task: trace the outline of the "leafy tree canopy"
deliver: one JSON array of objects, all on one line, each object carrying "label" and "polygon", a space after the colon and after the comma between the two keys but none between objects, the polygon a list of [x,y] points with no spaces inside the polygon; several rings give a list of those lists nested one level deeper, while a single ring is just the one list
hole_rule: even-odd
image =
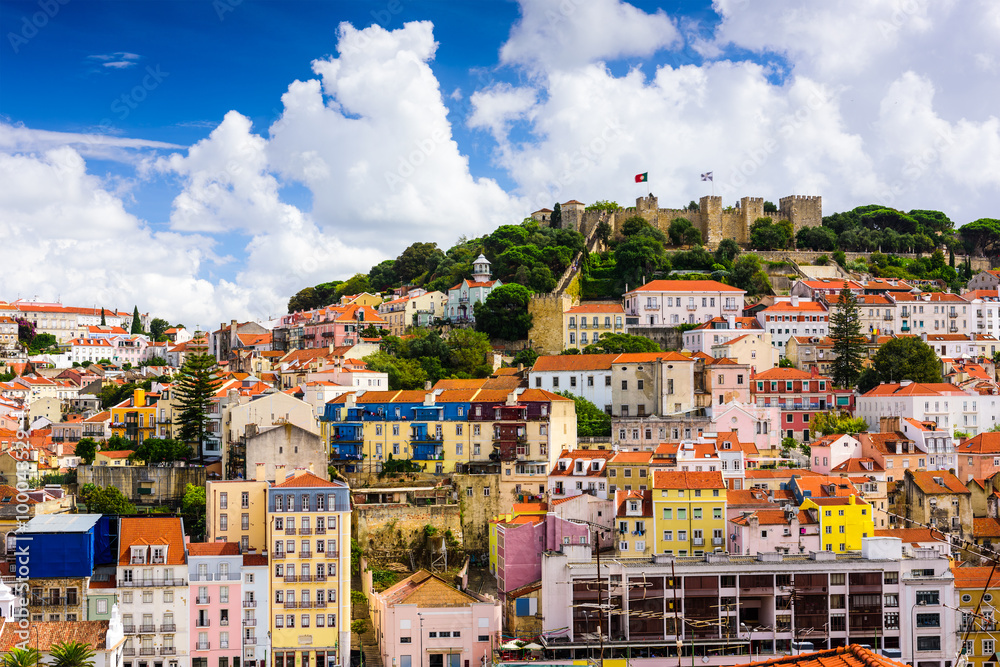
[{"label": "leafy tree canopy", "polygon": [[206,491],[205,487],[195,485],[190,483],[186,485],[180,508],[184,518],[184,526],[187,533],[195,542],[203,540],[205,535],[206,507]]},{"label": "leafy tree canopy", "polygon": [[528,288],[517,284],[506,284],[493,290],[483,303],[475,303],[474,310],[477,330],[485,333],[491,338],[506,340],[519,340],[526,339],[531,325],[532,316],[527,312],[532,293]]},{"label": "leafy tree canopy", "polygon": [[811,428],[822,435],[843,434],[855,434],[868,431],[868,425],[862,417],[854,417],[847,411],[816,413],[811,420]]},{"label": "leafy tree canopy", "polygon": [[573,400],[575,404],[577,423],[577,437],[605,437],[611,435],[611,416],[607,414],[585,398],[572,394],[568,392],[555,392],[560,395]]},{"label": "leafy tree canopy", "polygon": [[139,461],[144,462],[148,465],[178,461],[184,461],[194,458],[195,454],[191,446],[181,440],[173,439],[146,438],[134,451],[129,457],[129,461]]},{"label": "leafy tree canopy", "polygon": [[115,486],[99,487],[92,484],[85,484],[80,490],[79,497],[87,506],[88,512],[102,514],[134,514],[136,510],[135,505]]},{"label": "leafy tree canopy", "polygon": [[601,337],[598,342],[588,345],[584,350],[584,354],[603,354],[626,353],[657,352],[661,351],[659,345],[649,338],[627,334],[610,333]]},{"label": "leafy tree canopy", "polygon": [[169,322],[161,318],[153,318],[150,322],[150,336],[154,342],[164,342],[168,340],[165,331],[170,328]]},{"label": "leafy tree canopy", "polygon": [[938,358],[931,347],[918,337],[892,338],[881,346],[872,359],[872,366],[876,374],[877,382],[898,382],[905,380],[921,383],[938,383],[943,382]]}]

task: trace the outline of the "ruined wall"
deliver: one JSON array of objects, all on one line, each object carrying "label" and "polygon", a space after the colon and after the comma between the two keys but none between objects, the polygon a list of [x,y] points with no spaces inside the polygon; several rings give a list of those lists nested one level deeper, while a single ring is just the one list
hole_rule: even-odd
[{"label": "ruined wall", "polygon": [[465,547],[467,551],[488,553],[489,545],[489,521],[503,511],[502,500],[498,475],[492,474],[456,474],[451,478],[458,495]]},{"label": "ruined wall", "polygon": [[91,483],[101,487],[114,486],[121,490],[132,503],[144,505],[175,504],[180,502],[187,484],[204,487],[207,479],[207,468],[144,466],[104,466],[82,465],[77,467],[78,479],[78,487]]},{"label": "ruined wall", "polygon": [[450,530],[460,544],[463,538],[462,523],[460,519],[460,508],[458,504],[420,506],[407,504],[363,504],[354,506],[352,517],[356,540],[365,552],[372,548],[379,549],[408,549],[416,540],[423,544],[426,525],[430,525],[440,533]]},{"label": "ruined wall", "polygon": [[628,334],[645,337],[652,340],[658,344],[663,351],[672,350],[679,350],[683,348],[683,334],[676,327],[664,326],[628,326]]},{"label": "ruined wall", "polygon": [[579,303],[579,299],[568,294],[553,293],[536,295],[532,296],[528,310],[532,317],[532,326],[529,332],[529,336],[533,348],[541,354],[557,354],[563,350],[563,313]]}]

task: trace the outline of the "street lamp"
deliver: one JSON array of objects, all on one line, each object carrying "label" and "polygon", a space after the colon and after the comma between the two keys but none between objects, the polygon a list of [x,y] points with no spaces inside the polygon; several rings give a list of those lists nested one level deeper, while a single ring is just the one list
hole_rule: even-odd
[{"label": "street lamp", "polygon": [[423,620],[424,620],[422,611],[417,613],[419,620],[419,649],[420,653],[419,662],[419,667],[423,667],[423,650],[422,646],[423,632]]},{"label": "street lamp", "polygon": [[915,618],[917,611],[920,607],[926,606],[926,602],[921,600],[916,603],[913,608],[912,618],[913,622],[911,626],[911,663],[912,667],[916,667],[917,662],[915,654],[916,632],[917,628]]}]

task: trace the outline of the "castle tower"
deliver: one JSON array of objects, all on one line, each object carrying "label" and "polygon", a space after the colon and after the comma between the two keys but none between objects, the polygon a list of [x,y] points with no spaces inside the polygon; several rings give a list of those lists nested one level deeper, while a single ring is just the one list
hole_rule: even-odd
[{"label": "castle tower", "polygon": [[636,200],[636,213],[642,217],[654,227],[658,227],[659,210],[658,203],[658,198],[650,193],[647,197],[638,197]]},{"label": "castle tower", "polygon": [[795,234],[802,228],[820,226],[822,222],[822,196],[809,196],[795,195],[781,198],[779,202],[779,212],[784,215],[792,222]]},{"label": "castle tower", "polygon": [[724,238],[722,232],[722,196],[702,196],[699,201],[698,229],[701,233],[703,242],[708,245],[716,246]]},{"label": "castle tower", "polygon": [[758,197],[742,197],[740,201],[740,208],[741,222],[740,229],[733,232],[739,231],[741,235],[732,237],[739,243],[744,244],[749,242],[749,230],[752,224],[758,219],[766,216],[763,205],[765,199]]},{"label": "castle tower", "polygon": [[563,229],[570,229],[577,231],[586,235],[587,230],[581,228],[583,221],[585,209],[585,205],[581,202],[574,199],[561,204],[561,209],[562,221],[561,225]]},{"label": "castle tower", "polygon": [[490,263],[482,253],[473,263],[473,272],[472,277],[474,282],[488,282],[491,278],[491,274]]}]

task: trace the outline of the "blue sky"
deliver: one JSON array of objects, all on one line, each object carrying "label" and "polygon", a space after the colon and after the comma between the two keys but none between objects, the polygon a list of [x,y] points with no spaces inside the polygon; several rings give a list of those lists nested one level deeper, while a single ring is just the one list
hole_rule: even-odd
[{"label": "blue sky", "polygon": [[[741,196],[823,195],[825,213],[870,203],[945,210],[958,224],[998,213],[1000,135],[995,114],[1000,56],[995,38],[1000,12],[987,0],[949,7],[882,0],[836,0],[821,7],[805,1],[623,2],[616,0],[522,0],[518,2],[363,2],[196,0],[137,2],[0,0],[0,176],[10,175],[11,190],[0,194],[0,237],[36,252],[10,286],[81,299],[141,300],[170,318],[270,317],[299,287],[361,271],[419,239],[448,246],[461,235],[480,234],[556,201],[612,199],[628,204],[638,195],[631,176],[645,170],[662,206],[679,206],[710,191],[697,175],[714,170],[716,191],[730,204]],[[947,37],[960,28],[967,37],[959,43]]]}]

